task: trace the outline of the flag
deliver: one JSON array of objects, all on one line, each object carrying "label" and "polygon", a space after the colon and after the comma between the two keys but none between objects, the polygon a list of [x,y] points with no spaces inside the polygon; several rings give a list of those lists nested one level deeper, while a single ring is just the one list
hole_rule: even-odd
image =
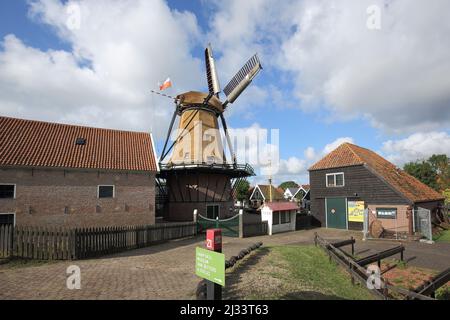
[{"label": "flag", "polygon": [[162,85],[160,83],[160,91],[166,90],[167,89],[171,87],[172,87],[172,83],[169,77]]}]

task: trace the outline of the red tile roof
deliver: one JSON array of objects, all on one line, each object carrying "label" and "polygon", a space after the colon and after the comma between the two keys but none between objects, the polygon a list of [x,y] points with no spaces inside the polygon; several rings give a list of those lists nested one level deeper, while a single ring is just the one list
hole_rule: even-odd
[{"label": "red tile roof", "polygon": [[[97,169],[127,171],[157,171],[157,165],[151,135],[147,133],[112,130],[69,125],[19,119],[4,117],[0,117],[0,166],[16,166],[39,167]],[[76,141],[79,137],[86,139],[86,145],[76,145]]]},{"label": "red tile roof", "polygon": [[297,210],[299,209],[298,205],[294,202],[268,202],[263,205],[268,207],[273,211],[284,211]]},{"label": "red tile roof", "polygon": [[441,194],[426,185],[407,173],[397,167],[376,153],[370,150],[348,143],[344,143],[336,149],[312,166],[309,170],[313,171],[334,168],[339,168],[360,165],[365,165],[394,189],[413,203],[440,200],[445,199]]}]

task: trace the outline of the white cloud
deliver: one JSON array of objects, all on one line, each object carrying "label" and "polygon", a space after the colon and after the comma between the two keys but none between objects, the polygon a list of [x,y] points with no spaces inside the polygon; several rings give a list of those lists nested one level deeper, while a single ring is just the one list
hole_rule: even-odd
[{"label": "white cloud", "polygon": [[[209,39],[216,43],[222,54],[219,64],[226,78],[231,76],[242,63],[242,55],[249,55],[258,50],[267,68],[266,73],[276,72],[278,80],[285,78],[294,84],[293,95],[297,97],[303,110],[311,112],[324,108],[332,114],[328,117],[334,120],[360,118],[368,120],[374,127],[391,132],[398,133],[428,130],[437,126],[450,127],[450,76],[449,42],[450,22],[446,15],[450,10],[450,3],[446,0],[427,1],[389,0],[293,0],[286,1],[258,0],[242,1],[234,0],[215,2],[216,14],[211,18]],[[377,5],[381,10],[381,30],[377,31],[367,29],[367,7]],[[279,75],[280,70],[284,70],[288,75]]]},{"label": "white cloud", "polygon": [[[278,168],[274,176],[274,180],[277,185],[285,181],[295,181],[301,184],[305,184],[309,183],[309,175],[308,170],[313,164],[345,142],[354,143],[354,139],[350,137],[341,137],[326,145],[321,150],[317,150],[311,146],[305,149],[304,154],[304,158],[298,157],[290,157],[287,159],[280,159]],[[268,175],[267,173],[267,169],[262,170],[262,176],[257,178],[255,183],[266,183]]]},{"label": "white cloud", "polygon": [[390,140],[383,143],[382,150],[385,155],[386,155],[387,159],[400,166],[403,166],[406,162],[420,160],[425,160],[434,154],[446,154],[450,157],[450,135],[445,132],[424,132],[414,134],[404,139],[398,140]]},{"label": "white cloud", "polygon": [[350,137],[342,137],[344,138],[339,138],[334,141],[331,143],[326,145],[323,150],[322,152],[322,156],[323,156],[331,152],[344,143],[354,143],[354,139]]},{"label": "white cloud", "polygon": [[[450,126],[450,79],[447,75],[450,71],[450,62],[448,55],[450,44],[447,40],[450,29],[450,20],[446,18],[450,3],[444,0],[431,2],[399,0],[395,1],[378,0],[316,1],[307,0],[298,3],[298,7],[292,9],[297,30],[283,45],[283,56],[287,63],[284,69],[295,72],[296,78],[295,94],[303,101],[303,109],[323,103],[334,112],[336,118],[347,118],[355,116],[364,116],[371,120],[374,126],[394,132],[403,132],[421,128],[432,128],[437,125]],[[378,31],[369,30],[366,26],[367,17],[366,9],[374,3],[381,8],[382,29]]]},{"label": "white cloud", "polygon": [[171,76],[175,86],[173,93],[205,86],[203,71],[203,62],[193,57],[190,53],[200,37],[200,33],[195,16],[191,13],[171,11],[165,2],[160,0],[147,1],[141,0],[133,1],[131,6],[129,1],[72,1],[81,7],[80,29],[69,29],[67,23],[69,15],[66,9],[69,4],[54,0],[43,0],[30,2],[30,17],[52,27],[62,40],[70,45],[72,51],[54,50],[44,51],[28,46],[13,35],[7,36],[1,44],[0,55],[0,113],[4,115],[116,128],[149,131],[152,127],[159,138],[165,133],[174,106],[170,100],[151,96],[149,89],[156,89],[157,82]]}]

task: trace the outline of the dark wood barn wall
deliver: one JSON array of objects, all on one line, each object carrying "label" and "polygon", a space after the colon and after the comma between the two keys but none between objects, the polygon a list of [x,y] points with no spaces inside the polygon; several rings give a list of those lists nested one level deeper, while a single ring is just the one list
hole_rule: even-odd
[{"label": "dark wood barn wall", "polygon": [[[361,200],[371,204],[408,204],[407,200],[389,187],[386,183],[364,166],[363,165],[350,167],[329,169],[316,171],[310,171],[311,199],[311,211],[315,218],[319,220],[324,228],[325,226],[325,198],[334,197],[342,197]],[[345,179],[345,187],[329,188],[326,187],[326,174],[343,172]]]}]

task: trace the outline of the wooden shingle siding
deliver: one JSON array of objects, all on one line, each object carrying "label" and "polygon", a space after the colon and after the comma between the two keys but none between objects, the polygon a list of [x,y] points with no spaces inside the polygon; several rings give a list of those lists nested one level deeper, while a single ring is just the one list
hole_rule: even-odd
[{"label": "wooden shingle siding", "polygon": [[[310,180],[311,188],[310,192],[311,200],[311,210],[313,215],[325,226],[325,198],[337,197],[348,198],[359,198],[367,203],[376,204],[408,204],[408,201],[392,188],[363,165],[349,167],[337,168],[315,171],[310,171]],[[326,188],[326,175],[332,173],[336,173],[343,172],[345,177],[345,187]]]}]

